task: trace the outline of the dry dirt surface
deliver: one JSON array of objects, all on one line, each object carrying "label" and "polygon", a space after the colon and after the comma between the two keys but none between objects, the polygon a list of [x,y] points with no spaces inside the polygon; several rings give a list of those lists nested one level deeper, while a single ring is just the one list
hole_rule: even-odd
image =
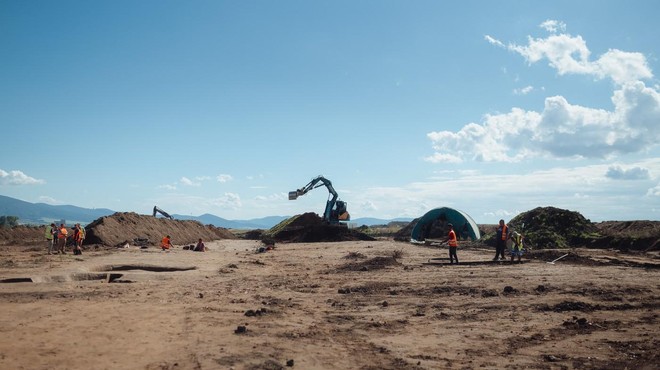
[{"label": "dry dirt surface", "polygon": [[206,243],[210,250],[205,253],[185,251],[179,246],[167,253],[154,247],[90,250],[81,255],[47,255],[37,246],[3,246],[0,258],[0,369],[465,369],[659,369],[660,262],[654,254],[622,255],[612,251],[572,250],[571,255],[552,264],[547,263],[565,251],[549,251],[521,264],[490,262],[493,250],[459,247],[460,266],[445,263],[446,250],[386,240],[280,244],[265,253],[254,252],[262,245],[258,241],[227,239]]}]

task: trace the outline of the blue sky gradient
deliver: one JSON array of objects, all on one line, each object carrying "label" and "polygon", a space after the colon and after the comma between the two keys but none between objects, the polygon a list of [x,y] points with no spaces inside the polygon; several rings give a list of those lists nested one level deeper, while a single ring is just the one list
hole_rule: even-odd
[{"label": "blue sky gradient", "polygon": [[327,192],[320,188],[293,202],[286,195],[321,173],[332,181],[353,217],[415,217],[442,205],[463,210],[480,223],[494,223],[541,205],[576,210],[592,220],[660,219],[660,90],[657,77],[660,52],[659,4],[654,1],[499,1],[322,1],[0,1],[0,123],[3,129],[0,150],[0,194],[28,201],[148,213],[155,204],[171,213],[198,215],[208,212],[230,220],[323,211]]}]

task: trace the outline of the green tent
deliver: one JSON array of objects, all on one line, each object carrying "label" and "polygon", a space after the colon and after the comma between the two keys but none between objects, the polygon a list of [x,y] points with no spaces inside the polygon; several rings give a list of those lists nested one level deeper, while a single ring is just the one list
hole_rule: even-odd
[{"label": "green tent", "polygon": [[445,238],[449,229],[445,226],[449,223],[452,224],[459,239],[471,238],[472,240],[476,240],[480,238],[480,233],[476,222],[466,213],[452,208],[444,207],[440,207],[429,211],[419,219],[413,228],[411,235],[411,240],[418,241],[422,241],[428,238]]}]

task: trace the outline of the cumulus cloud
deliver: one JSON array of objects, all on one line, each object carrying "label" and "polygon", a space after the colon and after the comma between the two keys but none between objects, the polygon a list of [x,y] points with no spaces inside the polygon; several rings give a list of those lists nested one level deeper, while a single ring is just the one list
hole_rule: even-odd
[{"label": "cumulus cloud", "polygon": [[540,27],[551,33],[555,33],[558,31],[564,32],[566,29],[566,24],[563,22],[555,20],[547,20],[542,23],[541,23]]},{"label": "cumulus cloud", "polygon": [[648,189],[646,196],[653,197],[660,197],[660,182],[658,185],[652,188]]},{"label": "cumulus cloud", "polygon": [[186,186],[192,186],[197,187],[201,185],[201,183],[200,182],[196,182],[186,177],[183,177],[178,181],[182,184]]},{"label": "cumulus cloud", "polygon": [[40,179],[36,179],[27,175],[21,171],[17,170],[13,170],[8,172],[0,169],[0,185],[26,185],[43,184],[46,182]]},{"label": "cumulus cloud", "polygon": [[233,180],[233,177],[231,175],[227,174],[221,174],[216,177],[216,178],[218,182],[223,183],[229,182],[229,181]]},{"label": "cumulus cloud", "polygon": [[46,204],[55,205],[61,203],[59,202],[53,198],[48,196],[39,196],[39,202],[46,203]]},{"label": "cumulus cloud", "polygon": [[[643,54],[611,49],[595,61],[590,60],[591,53],[583,39],[566,34],[554,34],[544,39],[536,39],[529,37],[527,45],[507,45],[508,49],[521,54],[530,64],[545,59],[561,74],[588,74],[598,78],[610,77],[616,86],[611,99],[614,107],[612,111],[573,104],[562,96],[552,96],[545,99],[544,109],[540,112],[514,108],[508,113],[485,115],[481,123],[469,123],[457,132],[445,131],[427,133],[435,153],[425,158],[428,162],[460,162],[464,160],[514,162],[533,157],[578,158],[608,158],[618,155],[644,151],[660,142],[660,95],[656,86],[648,87],[641,79],[653,77]],[[544,27],[562,31],[566,26],[559,27],[560,23],[546,23]],[[495,39],[486,39],[493,44],[498,45]]]},{"label": "cumulus cloud", "polygon": [[234,193],[227,192],[223,196],[213,199],[209,202],[213,205],[226,209],[239,209],[242,205],[241,199],[238,194]]},{"label": "cumulus cloud", "polygon": [[607,171],[605,176],[612,179],[623,180],[643,180],[650,179],[650,174],[648,169],[640,167],[634,167],[625,169],[618,165],[614,165],[609,167]]}]

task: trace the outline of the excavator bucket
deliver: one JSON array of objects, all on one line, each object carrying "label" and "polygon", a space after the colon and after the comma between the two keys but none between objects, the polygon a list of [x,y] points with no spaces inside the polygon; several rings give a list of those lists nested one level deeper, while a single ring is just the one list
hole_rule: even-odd
[{"label": "excavator bucket", "polygon": [[298,196],[298,191],[293,191],[288,193],[289,194],[288,196],[289,200],[293,200],[297,199],[299,195]]}]

